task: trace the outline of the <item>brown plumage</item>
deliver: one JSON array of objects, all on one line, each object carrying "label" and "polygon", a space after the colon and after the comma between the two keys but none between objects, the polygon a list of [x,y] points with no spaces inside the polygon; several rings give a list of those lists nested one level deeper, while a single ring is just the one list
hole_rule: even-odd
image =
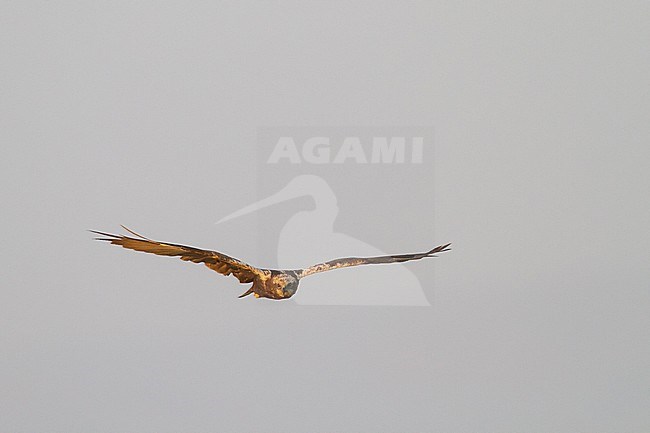
[{"label": "brown plumage", "polygon": [[180,245],[155,241],[144,237],[123,226],[122,227],[136,237],[117,235],[92,230],[90,231],[103,237],[97,239],[132,250],[167,256],[176,256],[182,260],[205,264],[209,268],[227,276],[232,275],[236,277],[240,283],[253,283],[251,287],[239,297],[243,297],[253,293],[257,297],[263,297],[273,299],[285,299],[291,297],[296,292],[300,279],[310,275],[340,268],[370,264],[398,263],[430,257],[434,257],[436,253],[448,251],[451,244],[440,245],[427,252],[419,253],[370,257],[353,257],[336,259],[314,265],[304,269],[288,270],[278,270],[258,268],[219,252]]}]

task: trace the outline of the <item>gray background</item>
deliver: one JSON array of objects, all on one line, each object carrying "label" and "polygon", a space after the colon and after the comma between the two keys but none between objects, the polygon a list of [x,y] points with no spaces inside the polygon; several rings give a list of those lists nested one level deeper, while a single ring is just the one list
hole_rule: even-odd
[{"label": "gray background", "polygon": [[[0,430],[4,432],[166,432],[499,431],[636,432],[650,431],[648,366],[650,214],[649,194],[648,2],[321,2],[208,3],[0,2],[0,135],[2,142],[2,284],[0,294]],[[243,286],[199,267],[168,259],[127,252],[91,241],[88,227],[114,231],[121,222],[155,238],[220,249],[241,258],[255,257],[260,231],[220,231],[214,220],[257,199],[256,135],[258,126],[429,125],[436,129],[435,186],[435,232],[437,241],[454,241],[455,250],[425,266],[435,266],[432,308],[364,307],[305,307],[290,303],[235,299]]]}]

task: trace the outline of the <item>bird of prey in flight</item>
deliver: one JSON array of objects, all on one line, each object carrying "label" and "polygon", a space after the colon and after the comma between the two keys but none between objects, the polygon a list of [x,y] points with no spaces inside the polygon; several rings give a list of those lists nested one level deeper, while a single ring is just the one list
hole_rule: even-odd
[{"label": "bird of prey in flight", "polygon": [[317,264],[304,269],[280,270],[258,268],[219,252],[151,240],[134,232],[126,227],[121,226],[135,237],[117,235],[91,230],[91,232],[103,236],[95,239],[105,241],[133,250],[161,255],[178,257],[182,260],[205,264],[209,268],[219,273],[227,276],[232,274],[242,283],[253,283],[251,287],[239,297],[241,298],[251,294],[258,298],[281,299],[287,299],[294,295],[301,279],[310,275],[340,268],[370,264],[377,264],[398,263],[432,257],[437,253],[448,251],[451,244],[440,245],[426,252],[418,253],[369,257],[356,257],[340,258]]}]

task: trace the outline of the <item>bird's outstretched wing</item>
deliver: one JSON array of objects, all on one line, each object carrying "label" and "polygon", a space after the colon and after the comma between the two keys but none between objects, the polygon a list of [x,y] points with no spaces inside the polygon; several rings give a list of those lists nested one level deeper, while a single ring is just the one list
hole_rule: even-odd
[{"label": "bird's outstretched wing", "polygon": [[437,246],[428,252],[407,254],[372,257],[357,257],[341,258],[314,265],[300,271],[299,276],[302,278],[313,274],[341,268],[369,264],[375,264],[398,263],[430,257],[435,257],[434,254],[450,250],[450,244]]},{"label": "bird's outstretched wing", "polygon": [[255,278],[264,275],[263,270],[256,268],[237,259],[215,251],[205,250],[192,247],[155,241],[144,237],[123,226],[125,230],[138,237],[134,238],[126,236],[110,234],[92,230],[89,231],[104,237],[96,238],[98,240],[107,241],[115,245],[119,245],[125,248],[143,252],[166,256],[176,256],[185,261],[190,261],[196,263],[203,263],[209,268],[227,276],[232,274],[242,283],[254,282]]}]

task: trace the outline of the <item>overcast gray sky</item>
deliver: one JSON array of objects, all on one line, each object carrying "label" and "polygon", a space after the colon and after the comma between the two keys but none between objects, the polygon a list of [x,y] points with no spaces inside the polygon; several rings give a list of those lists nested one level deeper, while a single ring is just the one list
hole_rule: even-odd
[{"label": "overcast gray sky", "polygon": [[[65,2],[6,2],[0,2],[0,95],[2,276],[0,291],[0,431],[5,432],[468,432],[650,432],[650,324],[649,75],[650,5],[646,2]],[[288,174],[263,164],[271,150],[259,138],[264,128],[424,126],[436,132],[421,165],[384,172],[367,168],[355,179],[355,164],[318,169],[340,197],[337,230],[387,252],[405,252],[452,241],[455,249],[439,258],[407,265],[418,278],[431,307],[309,305],[236,298],[246,287],[197,265],[127,251],[93,241],[86,229],[117,231],[123,223],[155,239],[216,249],[262,266],[271,259],[284,220],[314,205],[305,197],[260,211],[251,219],[215,225],[216,220],[285,186]],[[402,185],[405,199],[363,200],[382,196],[361,180],[376,173],[379,185]],[[357,205],[331,179],[346,179],[359,191]],[[399,197],[400,191],[393,186],[384,197]],[[316,172],[309,165],[301,165],[301,174]]]}]

